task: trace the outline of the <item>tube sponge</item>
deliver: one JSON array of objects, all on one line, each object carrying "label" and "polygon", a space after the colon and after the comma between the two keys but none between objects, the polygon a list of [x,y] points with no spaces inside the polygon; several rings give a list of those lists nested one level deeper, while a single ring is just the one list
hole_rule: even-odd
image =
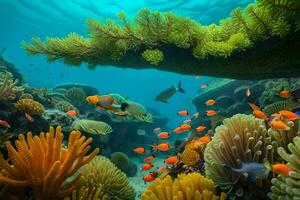
[{"label": "tube sponge", "polygon": [[97,156],[88,164],[81,170],[82,177],[77,188],[78,192],[82,186],[86,187],[95,188],[93,187],[99,188],[93,191],[98,193],[98,199],[104,199],[127,200],[134,200],[135,194],[133,187],[130,185],[128,180],[125,174],[114,165],[110,160],[105,157],[101,156]]},{"label": "tube sponge", "polygon": [[216,132],[210,143],[208,144],[204,153],[205,163],[205,170],[207,177],[212,179],[215,183],[223,189],[228,189],[233,187],[238,182],[242,175],[234,172],[230,169],[226,168],[219,164],[226,164],[235,168],[240,168],[240,161],[245,162],[257,162],[262,163],[266,159],[271,163],[273,163],[273,156],[276,145],[271,145],[271,138],[267,136],[267,131],[263,120],[255,118],[251,115],[237,114],[230,118],[224,120],[222,125],[216,128]]},{"label": "tube sponge", "polygon": [[290,154],[289,155],[283,147],[279,147],[278,149],[278,153],[284,160],[288,162],[287,165],[293,170],[290,174],[285,176],[281,175],[280,174],[277,178],[273,178],[272,181],[273,186],[271,188],[271,193],[268,194],[269,197],[274,200],[280,199],[300,199],[300,162],[299,164],[300,156],[300,137],[298,136],[293,139],[294,144],[292,143],[291,142],[288,146],[288,150],[292,153]]},{"label": "tube sponge", "polygon": [[188,174],[181,174],[173,181],[170,175],[166,176],[163,180],[157,178],[142,195],[140,200],[167,200],[171,199],[176,200],[201,200],[199,199],[208,200],[215,200],[219,199],[221,200],[226,199],[226,194],[222,193],[220,197],[215,194],[215,189],[214,184],[212,180],[206,178],[198,173],[192,173]]}]

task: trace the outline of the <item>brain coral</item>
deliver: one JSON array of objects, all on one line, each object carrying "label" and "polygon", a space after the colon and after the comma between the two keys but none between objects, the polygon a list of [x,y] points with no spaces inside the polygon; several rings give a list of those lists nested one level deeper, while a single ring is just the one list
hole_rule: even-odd
[{"label": "brain coral", "polygon": [[59,110],[63,112],[67,112],[71,110],[76,110],[75,106],[74,106],[70,103],[67,101],[61,100],[63,101],[58,101],[55,105],[55,107]]},{"label": "brain coral", "polygon": [[19,99],[15,105],[15,106],[18,110],[29,114],[30,115],[40,115],[44,112],[44,108],[43,105],[38,102],[31,99]]},{"label": "brain coral", "polygon": [[[82,177],[78,186],[77,190],[84,186],[87,188],[91,188],[98,187],[93,191],[98,193],[98,199],[109,200],[109,199],[120,200],[134,200],[135,194],[133,187],[130,185],[128,180],[125,174],[120,170],[108,159],[102,156],[97,156],[81,170]],[[95,196],[93,193],[89,195]]]},{"label": "brain coral", "polygon": [[288,150],[292,153],[290,154],[289,155],[283,147],[279,147],[278,150],[279,155],[286,161],[288,162],[287,164],[293,171],[288,175],[284,176],[280,175],[276,178],[273,178],[272,181],[273,186],[271,187],[271,191],[272,192],[267,195],[272,199],[276,200],[287,199],[300,199],[300,162],[299,164],[300,156],[300,137],[298,136],[293,139],[294,143],[295,144],[291,143],[288,145]]},{"label": "brain coral", "polygon": [[208,200],[215,200],[219,199],[221,200],[226,199],[226,194],[223,192],[219,198],[215,193],[215,189],[214,184],[212,180],[206,178],[198,173],[191,173],[187,174],[181,174],[173,181],[169,175],[162,180],[160,179],[156,179],[142,195],[140,200],[180,200],[178,199],[185,200],[201,200],[199,199]]},{"label": "brain coral", "polygon": [[230,169],[226,168],[219,164],[226,164],[238,169],[240,166],[239,160],[243,162],[257,162],[262,163],[266,158],[273,164],[273,157],[275,146],[272,146],[270,137],[268,137],[266,128],[263,120],[257,119],[250,115],[238,114],[223,121],[224,125],[217,127],[215,131],[216,132],[210,143],[208,144],[204,153],[205,163],[205,170],[207,177],[212,179],[215,183],[223,189],[228,189],[233,187],[238,182],[242,175],[234,172]]},{"label": "brain coral", "polygon": [[121,152],[114,152],[113,154],[112,152],[111,159],[112,163],[113,163],[120,169],[124,172],[128,169],[129,163],[130,161],[127,155]]},{"label": "brain coral", "polygon": [[73,129],[80,130],[91,134],[100,135],[106,135],[112,132],[113,131],[111,126],[108,124],[104,122],[100,121],[91,120],[85,119],[82,119],[74,121],[72,125]]},{"label": "brain coral", "polygon": [[195,150],[189,148],[185,148],[185,149],[181,155],[182,160],[185,165],[189,166],[193,166],[197,164],[200,160],[200,158],[201,158],[199,153]]}]

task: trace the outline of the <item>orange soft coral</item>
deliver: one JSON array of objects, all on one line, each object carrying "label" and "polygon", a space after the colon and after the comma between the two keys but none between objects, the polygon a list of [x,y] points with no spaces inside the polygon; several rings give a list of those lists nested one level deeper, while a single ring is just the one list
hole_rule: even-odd
[{"label": "orange soft coral", "polygon": [[72,131],[69,136],[67,149],[62,147],[63,135],[61,131],[61,127],[57,127],[56,131],[51,127],[48,133],[40,133],[40,135],[32,137],[31,132],[27,133],[26,141],[24,135],[21,133],[15,143],[16,147],[15,149],[10,142],[6,142],[6,146],[11,164],[7,160],[6,162],[1,154],[0,160],[0,167],[1,171],[0,176],[0,183],[10,186],[25,187],[30,186],[32,187],[35,199],[43,200],[56,199],[68,195],[73,189],[73,188],[81,176],[79,175],[70,182],[64,184],[65,180],[76,172],[79,168],[87,163],[100,151],[97,147],[91,154],[85,156],[90,148],[89,144],[92,142],[92,138],[87,139],[78,131]]}]

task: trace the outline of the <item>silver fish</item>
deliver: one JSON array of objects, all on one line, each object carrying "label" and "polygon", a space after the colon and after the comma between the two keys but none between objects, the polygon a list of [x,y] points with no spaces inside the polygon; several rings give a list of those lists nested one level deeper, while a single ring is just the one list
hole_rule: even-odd
[{"label": "silver fish", "polygon": [[181,86],[181,82],[180,80],[177,87],[175,87],[173,86],[163,91],[156,96],[155,101],[159,101],[164,103],[168,103],[168,100],[178,91],[182,93],[185,93],[185,91]]}]

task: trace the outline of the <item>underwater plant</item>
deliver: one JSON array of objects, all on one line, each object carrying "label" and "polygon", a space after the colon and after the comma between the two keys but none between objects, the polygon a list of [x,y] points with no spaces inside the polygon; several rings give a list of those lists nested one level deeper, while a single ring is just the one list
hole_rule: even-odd
[{"label": "underwater plant", "polygon": [[14,100],[16,97],[16,95],[23,92],[25,88],[25,86],[19,86],[17,85],[19,81],[17,80],[13,80],[13,74],[5,70],[5,67],[1,66],[0,67],[0,100]]},{"label": "underwater plant", "polygon": [[[211,142],[207,144],[204,154],[205,164],[205,172],[208,178],[212,179],[217,186],[224,190],[232,189],[236,186],[238,186],[239,180],[243,178],[243,174],[235,172],[230,168],[224,166],[224,164],[235,168],[240,168],[242,163],[249,163],[253,162],[258,163],[263,163],[266,159],[272,164],[276,159],[276,143],[271,143],[271,137],[268,136],[264,121],[256,118],[251,115],[237,114],[232,117],[224,120],[222,125],[216,128],[214,137],[213,137]],[[255,177],[257,181],[268,177]]]},{"label": "underwater plant", "polygon": [[149,49],[145,50],[142,54],[142,57],[151,64],[156,65],[157,65],[161,62],[163,61],[164,57],[163,53],[160,50],[156,49],[154,50]]},{"label": "underwater plant", "polygon": [[86,100],[85,100],[87,96],[84,90],[80,88],[72,87],[74,88],[67,89],[65,92],[65,96],[68,101],[73,105],[78,108],[83,107],[81,106],[85,105]]},{"label": "underwater plant", "polygon": [[73,129],[80,130],[91,134],[98,135],[107,135],[113,131],[112,127],[108,124],[104,122],[100,121],[91,120],[85,119],[78,119],[80,120],[75,120],[72,125]]},{"label": "underwater plant", "polygon": [[219,199],[221,200],[226,199],[226,193],[221,193],[220,197],[216,195],[215,189],[213,181],[205,177],[198,173],[190,173],[188,174],[181,174],[173,181],[170,175],[166,176],[163,180],[159,179],[156,179],[141,196],[141,200],[168,200],[166,199],[199,200],[201,199],[206,200],[215,200]]},{"label": "underwater plant", "polygon": [[293,139],[293,143],[290,143],[287,148],[288,148],[289,152],[291,152],[290,154],[282,147],[278,147],[278,154],[286,161],[288,166],[292,169],[292,172],[287,175],[280,175],[277,177],[272,179],[272,184],[271,191],[268,195],[271,199],[275,200],[286,199],[299,199],[300,197],[300,184],[299,186],[300,178],[300,166],[299,162],[300,158],[300,137],[298,136]]},{"label": "underwater plant", "polygon": [[18,140],[15,141],[15,148],[10,142],[6,142],[6,146],[8,153],[9,159],[7,162],[1,154],[0,158],[0,164],[1,168],[0,179],[0,183],[10,186],[21,187],[32,187],[33,194],[35,199],[47,200],[64,197],[70,194],[79,180],[80,176],[76,176],[72,181],[65,183],[66,179],[75,174],[78,169],[89,162],[99,151],[98,147],[91,154],[86,155],[90,148],[89,144],[92,142],[92,138],[87,139],[78,131],[72,131],[69,136],[68,141],[68,145],[66,148],[62,147],[63,135],[60,126],[55,129],[51,127],[48,133],[42,133],[38,136],[32,136],[32,133],[28,132],[26,137],[22,134],[19,135]]},{"label": "underwater plant", "polygon": [[125,174],[112,163],[108,158],[101,156],[96,156],[92,161],[81,169],[80,172],[82,176],[78,185],[77,186],[76,191],[80,191],[84,187],[93,193],[88,194],[95,197],[97,196],[97,199],[105,199],[128,200],[134,200],[135,194],[133,187],[130,185],[128,180]]},{"label": "underwater plant", "polygon": [[44,112],[44,106],[38,102],[31,99],[19,99],[15,105],[15,106],[19,111],[24,112],[30,115],[42,115]]}]

